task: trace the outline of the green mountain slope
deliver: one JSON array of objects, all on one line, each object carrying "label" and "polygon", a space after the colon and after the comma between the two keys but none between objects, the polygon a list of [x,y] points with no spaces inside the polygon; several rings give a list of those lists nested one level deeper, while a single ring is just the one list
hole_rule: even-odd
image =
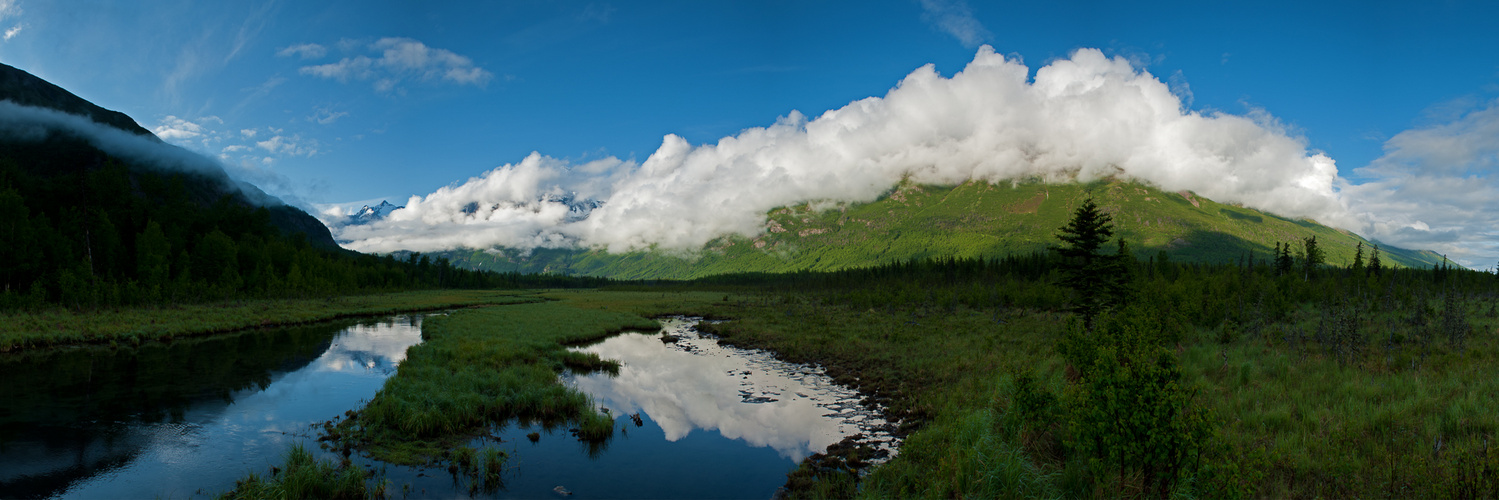
[{"label": "green mountain slope", "polygon": [[[1248,208],[1222,204],[1187,193],[1170,193],[1135,182],[1102,181],[1086,184],[1021,183],[1000,185],[972,182],[953,187],[902,185],[873,203],[836,206],[802,205],[771,210],[766,232],[757,238],[723,237],[709,243],[702,251],[686,255],[672,255],[659,252],[607,253],[600,250],[456,251],[442,253],[459,265],[499,271],[552,272],[634,279],[689,278],[732,272],[779,272],[801,270],[834,270],[916,258],[991,257],[1038,251],[1056,243],[1055,234],[1088,195],[1113,216],[1117,228],[1141,259],[1165,251],[1173,261],[1232,262],[1252,253],[1257,260],[1269,259],[1276,242],[1297,242],[1315,235],[1329,264],[1343,266],[1352,261],[1357,243],[1364,243],[1367,258],[1373,243],[1354,234],[1304,220],[1287,219]],[[1387,265],[1429,267],[1442,259],[1434,253],[1381,246],[1381,257]]]}]

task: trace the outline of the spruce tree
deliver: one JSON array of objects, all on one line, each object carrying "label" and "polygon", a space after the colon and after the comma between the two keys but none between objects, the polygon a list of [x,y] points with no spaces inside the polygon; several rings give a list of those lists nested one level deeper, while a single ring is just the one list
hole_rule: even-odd
[{"label": "spruce tree", "polygon": [[1368,266],[1366,271],[1368,275],[1378,276],[1382,273],[1382,265],[1380,257],[1379,247],[1376,243],[1373,248]]},{"label": "spruce tree", "polygon": [[1291,273],[1294,267],[1294,262],[1291,256],[1289,243],[1282,244],[1277,242],[1277,254],[1275,260],[1275,264],[1277,275],[1285,275]]},{"label": "spruce tree", "polygon": [[1356,249],[1356,253],[1352,264],[1349,269],[1355,273],[1362,272],[1364,267],[1363,254],[1363,249],[1362,242],[1358,242]]},{"label": "spruce tree", "polygon": [[1304,257],[1303,263],[1304,269],[1304,278],[1309,279],[1312,272],[1319,265],[1325,262],[1325,255],[1318,245],[1315,235],[1307,238],[1303,239]]},{"label": "spruce tree", "polygon": [[1079,296],[1078,310],[1083,316],[1086,324],[1091,326],[1093,318],[1103,310],[1119,303],[1127,296],[1130,274],[1124,259],[1131,258],[1123,241],[1118,242],[1121,255],[1108,256],[1101,253],[1100,249],[1114,234],[1111,217],[1100,210],[1090,197],[1075,212],[1073,217],[1057,236],[1065,244],[1057,249],[1062,258],[1062,284],[1074,290]]}]

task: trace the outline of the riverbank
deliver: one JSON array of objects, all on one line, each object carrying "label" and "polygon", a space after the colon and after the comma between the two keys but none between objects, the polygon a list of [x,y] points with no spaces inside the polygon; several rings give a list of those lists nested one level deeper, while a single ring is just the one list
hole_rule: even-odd
[{"label": "riverbank", "polygon": [[111,344],[138,345],[143,342],[231,332],[248,329],[290,326],[348,318],[440,310],[473,306],[511,304],[542,301],[535,291],[451,290],[429,290],[380,294],[307,299],[257,300],[155,307],[132,307],[80,312],[63,309],[13,313],[0,315],[0,353],[76,344]]},{"label": "riverbank", "polygon": [[328,431],[337,446],[356,449],[377,460],[406,465],[428,465],[446,461],[469,438],[482,432],[487,426],[515,419],[575,427],[581,440],[604,441],[612,434],[613,419],[598,413],[585,395],[560,383],[557,376],[568,370],[579,373],[619,369],[615,362],[566,350],[566,346],[603,339],[624,331],[655,331],[661,327],[653,318],[683,308],[700,308],[723,295],[694,293],[651,294],[632,292],[568,291],[539,294],[548,302],[460,311],[449,316],[429,319],[423,328],[425,342],[408,350],[408,356],[398,371],[366,407]]}]

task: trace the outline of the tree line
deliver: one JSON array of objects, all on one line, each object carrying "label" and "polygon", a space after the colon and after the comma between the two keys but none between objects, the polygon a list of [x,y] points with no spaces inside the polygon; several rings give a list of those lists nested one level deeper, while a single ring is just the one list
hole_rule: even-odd
[{"label": "tree line", "polygon": [[411,254],[402,259],[374,256],[313,244],[304,233],[290,233],[274,226],[270,208],[251,205],[217,185],[218,181],[199,174],[131,168],[109,159],[99,167],[63,169],[41,173],[9,159],[0,161],[0,301],[0,310],[61,306],[75,309],[255,298],[293,298],[428,288],[503,288],[600,286],[605,280],[476,271],[455,267],[447,259]]}]

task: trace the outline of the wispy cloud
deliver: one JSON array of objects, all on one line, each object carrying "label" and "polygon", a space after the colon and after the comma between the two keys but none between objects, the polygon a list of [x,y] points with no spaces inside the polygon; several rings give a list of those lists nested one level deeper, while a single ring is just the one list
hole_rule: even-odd
[{"label": "wispy cloud", "polygon": [[352,51],[365,51],[373,54],[347,57],[333,63],[301,67],[300,74],[346,82],[353,80],[362,81],[372,81],[375,91],[386,93],[399,89],[402,83],[413,81],[441,81],[464,85],[483,86],[494,77],[492,73],[475,65],[471,59],[448,50],[430,47],[419,41],[407,38],[383,38],[373,43],[362,45],[341,41],[339,45],[348,47]]},{"label": "wispy cloud", "polygon": [[286,47],[277,52],[277,56],[284,57],[298,56],[302,59],[318,59],[326,56],[327,52],[327,48],[321,45],[313,43],[304,43]]},{"label": "wispy cloud", "polygon": [[19,0],[0,0],[0,22],[21,15],[23,12],[20,6]]},{"label": "wispy cloud", "polygon": [[312,114],[306,117],[307,121],[324,125],[332,124],[342,117],[350,114],[345,111],[333,111],[331,107],[317,107]]},{"label": "wispy cloud", "polygon": [[577,18],[582,21],[594,21],[607,24],[611,20],[612,16],[618,9],[608,4],[598,4],[590,3],[584,7]]},{"label": "wispy cloud", "polygon": [[319,143],[314,139],[303,139],[299,133],[291,135],[276,135],[268,139],[254,143],[257,147],[269,153],[291,156],[300,156],[309,157],[318,153]]},{"label": "wispy cloud", "polygon": [[3,38],[4,40],[8,41],[15,37],[23,30],[24,26],[22,25],[17,25],[4,31]]},{"label": "wispy cloud", "polygon": [[923,11],[922,16],[923,21],[944,32],[955,37],[965,46],[971,48],[976,47],[988,40],[991,36],[990,32],[974,17],[972,10],[965,0],[920,0]]}]

